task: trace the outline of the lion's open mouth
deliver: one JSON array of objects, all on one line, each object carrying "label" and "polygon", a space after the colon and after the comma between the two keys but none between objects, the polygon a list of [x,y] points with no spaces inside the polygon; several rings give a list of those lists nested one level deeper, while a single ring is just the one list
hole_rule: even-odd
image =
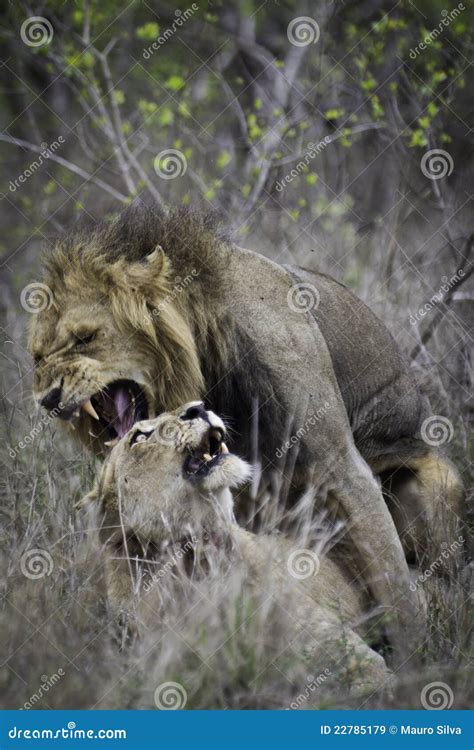
[{"label": "lion's open mouth", "polygon": [[184,462],[184,473],[190,479],[206,477],[212,469],[219,461],[223,456],[229,452],[227,447],[223,441],[223,433],[220,428],[212,427],[204,437],[198,447],[190,451]]},{"label": "lion's open mouth", "polygon": [[146,397],[142,389],[135,381],[127,380],[119,380],[111,383],[100,392],[91,397],[92,410],[88,409],[89,414],[96,420],[93,430],[94,436],[105,438],[105,444],[111,446],[128,432],[134,423],[148,418],[148,406]]}]

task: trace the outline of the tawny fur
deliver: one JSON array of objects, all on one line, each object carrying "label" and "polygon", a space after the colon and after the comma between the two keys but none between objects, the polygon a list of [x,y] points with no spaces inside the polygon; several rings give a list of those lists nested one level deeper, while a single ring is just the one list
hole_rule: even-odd
[{"label": "tawny fur", "polygon": [[[341,561],[332,560],[326,554],[294,548],[286,539],[254,535],[241,529],[233,518],[230,486],[237,487],[248,477],[249,467],[234,455],[226,453],[208,476],[199,481],[183,478],[183,463],[189,450],[199,444],[210,425],[201,419],[182,421],[181,416],[187,411],[185,405],[175,412],[138,425],[137,430],[146,429],[148,438],[140,445],[132,445],[134,429],[114,448],[103,469],[97,486],[83,503],[99,509],[108,595],[112,608],[127,617],[129,627],[140,632],[149,628],[159,637],[163,587],[178,585],[180,564],[175,557],[167,577],[157,577],[156,570],[166,570],[167,562],[178,549],[187,549],[188,540],[192,539],[193,561],[187,574],[198,581],[225,548],[222,559],[228,572],[243,566],[245,586],[254,592],[259,602],[270,596],[274,603],[290,612],[293,631],[288,633],[289,640],[300,643],[301,651],[312,670],[323,664],[335,675],[343,672],[346,686],[351,683],[356,692],[387,688],[391,681],[385,662],[362,638],[368,628],[369,598],[365,589]],[[163,425],[172,426],[173,439],[163,443],[161,436]],[[211,424],[219,424],[214,414],[208,413]],[[311,569],[305,571],[305,558]]]},{"label": "tawny fur", "polygon": [[[29,346],[36,360],[35,391],[39,399],[53,387],[60,388],[64,402],[79,405],[115,379],[134,379],[146,393],[150,417],[176,407],[182,402],[204,397],[211,408],[231,418],[237,452],[247,457],[257,453],[264,469],[263,482],[277,482],[290,506],[308,486],[315,487],[320,508],[330,495],[342,517],[348,519],[349,534],[378,602],[392,607],[402,596],[406,611],[400,613],[406,629],[411,629],[414,603],[409,590],[408,568],[396,530],[369,466],[388,455],[394,466],[429,453],[419,436],[419,426],[426,410],[415,383],[388,331],[365,305],[340,284],[326,276],[292,268],[284,268],[252,252],[234,246],[205,216],[184,210],[164,214],[130,208],[114,221],[62,240],[49,256],[45,280],[53,292],[53,305],[34,317]],[[297,284],[310,283],[318,293],[318,304],[302,313],[289,304]],[[76,434],[100,452],[104,450],[104,439],[93,420],[83,415],[76,425]],[[278,451],[287,434],[301,433],[297,446],[278,459]],[[96,332],[94,342],[79,351],[73,335],[82,330]],[[367,537],[367,522],[379,533]],[[304,428],[315,413],[318,417],[309,429]]]}]

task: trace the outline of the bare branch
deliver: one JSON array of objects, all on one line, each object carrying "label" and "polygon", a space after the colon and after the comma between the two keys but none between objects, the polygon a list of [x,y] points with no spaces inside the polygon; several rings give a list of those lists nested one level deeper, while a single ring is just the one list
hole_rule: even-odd
[{"label": "bare branch", "polygon": [[[109,185],[99,178],[87,172],[73,163],[53,153],[49,153],[48,159],[57,163],[86,180],[94,184],[123,203],[128,203],[128,197]],[[20,147],[39,154],[46,149],[21,139],[15,138],[4,134],[0,134],[0,140]]]},{"label": "bare branch", "polygon": [[[410,354],[410,360],[414,360],[432,337],[435,331],[445,315],[445,310],[449,308],[452,303],[455,299],[455,293],[474,273],[474,266],[471,265],[468,271],[463,269],[463,275],[453,281],[445,297],[439,302],[435,301],[434,305],[438,308],[430,323],[421,334],[420,341],[412,350]],[[467,249],[474,247],[474,235],[467,240]]]},{"label": "bare branch", "polygon": [[[116,136],[127,167],[126,172],[128,179],[132,179],[130,173],[130,166],[132,165],[140,178],[146,186],[158,204],[163,207],[164,202],[160,194],[134,154],[129,148],[123,133],[123,122],[121,117],[120,110],[115,95],[115,88],[106,52],[102,53],[98,53],[101,63],[108,91],[107,91],[112,111],[115,128]],[[112,42],[110,42],[106,49],[108,52],[113,47]],[[136,192],[135,185],[132,191]]]}]

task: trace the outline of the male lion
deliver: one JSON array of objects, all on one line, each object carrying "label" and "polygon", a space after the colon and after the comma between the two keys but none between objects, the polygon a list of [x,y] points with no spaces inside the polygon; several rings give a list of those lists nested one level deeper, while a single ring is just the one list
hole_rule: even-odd
[{"label": "male lion", "polygon": [[224,580],[241,568],[243,589],[255,593],[259,609],[272,603],[289,613],[290,632],[286,635],[290,643],[297,642],[310,667],[322,672],[322,667],[358,692],[377,689],[391,684],[390,674],[382,657],[372,650],[352,626],[358,622],[362,632],[369,631],[367,593],[342,564],[314,551],[294,548],[282,537],[257,536],[241,528],[234,519],[231,488],[240,487],[250,476],[250,466],[228,450],[224,442],[226,431],[224,424],[213,412],[205,410],[202,402],[192,402],[154,419],[137,422],[112,450],[105,463],[96,487],[80,504],[99,512],[100,537],[104,548],[107,595],[113,610],[125,617],[132,631],[140,633],[151,627],[156,636],[166,612],[167,596],[175,597],[183,579],[190,578],[194,585],[206,578]]},{"label": "male lion", "polygon": [[[435,523],[447,488],[450,503],[455,505],[459,486],[451,467],[417,437],[424,414],[421,398],[390,334],[372,312],[343,286],[328,276],[281,266],[248,250],[240,249],[216,231],[207,217],[182,209],[167,214],[132,206],[110,224],[103,223],[89,232],[77,232],[59,242],[47,260],[45,281],[52,291],[51,305],[33,318],[29,345],[35,361],[34,391],[47,410],[60,406],[60,417],[99,452],[106,451],[107,443],[123,436],[136,421],[155,416],[196,398],[204,398],[209,407],[230,417],[238,454],[260,460],[264,479],[271,480],[289,507],[309,485],[323,504],[327,497],[340,515],[348,520],[348,531],[373,592],[381,604],[397,607],[408,628],[413,623],[405,555],[373,472],[391,472],[402,466],[416,485],[404,505],[403,486],[398,489],[398,498],[413,534],[440,533]],[[309,293],[311,304],[305,304],[304,294]],[[286,441],[297,444],[286,451]]]}]

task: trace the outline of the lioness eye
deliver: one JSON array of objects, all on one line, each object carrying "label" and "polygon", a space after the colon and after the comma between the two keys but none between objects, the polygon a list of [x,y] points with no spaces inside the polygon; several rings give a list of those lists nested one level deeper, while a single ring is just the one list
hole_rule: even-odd
[{"label": "lioness eye", "polygon": [[130,445],[132,446],[138,443],[144,442],[149,438],[151,433],[147,433],[139,432],[139,431],[134,433],[130,441]]}]

